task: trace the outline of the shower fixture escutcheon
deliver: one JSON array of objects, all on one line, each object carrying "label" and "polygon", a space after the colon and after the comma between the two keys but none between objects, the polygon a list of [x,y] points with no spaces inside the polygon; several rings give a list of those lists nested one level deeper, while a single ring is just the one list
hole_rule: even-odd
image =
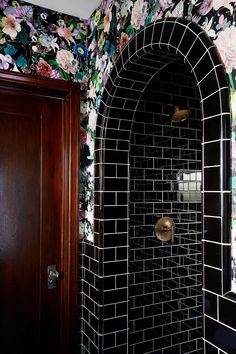
[{"label": "shower fixture escutcheon", "polygon": [[155,232],[158,239],[162,241],[170,241],[170,239],[172,243],[174,242],[175,224],[173,219],[169,217],[163,217],[159,219],[155,225]]}]

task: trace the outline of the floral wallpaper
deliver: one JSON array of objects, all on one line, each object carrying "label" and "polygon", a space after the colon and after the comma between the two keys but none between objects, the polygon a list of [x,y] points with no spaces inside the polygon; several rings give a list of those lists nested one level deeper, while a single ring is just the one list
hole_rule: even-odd
[{"label": "floral wallpaper", "polygon": [[[148,0],[103,0],[100,6],[87,21],[82,20],[34,6],[22,1],[0,0],[0,69],[11,70],[65,80],[80,82],[82,91],[81,104],[81,165],[80,176],[81,180],[80,203],[80,235],[93,241],[93,180],[94,170],[93,161],[96,120],[103,89],[113,64],[119,53],[130,39],[134,35],[143,27],[159,19],[170,17],[180,17],[196,23],[203,28],[214,42],[218,49],[225,66],[230,86],[234,94],[236,82],[235,78],[236,74],[236,0],[199,0]],[[236,199],[232,208],[236,208]],[[234,221],[232,225],[236,224],[236,215]]]},{"label": "floral wallpaper", "polygon": [[[90,130],[86,113],[87,111],[86,106],[88,82],[88,72],[87,67],[88,63],[87,36],[87,21],[83,20],[31,5],[22,1],[0,0],[0,69],[9,70],[51,78],[67,80],[79,82],[81,86],[81,136],[82,144],[89,143],[87,136]],[[89,191],[89,184],[84,176],[85,174],[90,175],[87,171],[89,156],[85,152],[89,150],[86,144],[81,155],[86,157],[82,159],[82,172],[81,173],[83,182],[86,187],[82,188],[81,199],[81,210],[85,210],[87,197],[84,197],[83,191]],[[94,137],[92,130],[90,135]],[[82,222],[84,213],[82,213]]]},{"label": "floral wallpaper", "polygon": [[87,28],[86,23],[78,19],[63,15],[24,3],[20,1],[0,0],[0,69],[8,69],[29,74],[35,74],[46,77],[68,80],[87,82],[86,75],[87,59],[87,50],[86,46]]},{"label": "floral wallpaper", "polygon": [[[180,17],[196,23],[203,28],[216,45],[223,61],[225,65],[231,90],[235,90],[236,58],[236,29],[235,25],[236,7],[236,0],[232,1],[228,0],[207,0],[201,1],[195,0],[181,1],[167,0],[135,0],[137,1],[125,0],[118,1],[112,0],[104,0],[101,5],[93,14],[88,22],[88,77],[89,83],[87,107],[89,131],[85,140],[84,151],[84,159],[88,157],[87,162],[82,165],[83,184],[85,192],[86,205],[83,225],[84,232],[87,238],[92,240],[93,224],[93,197],[92,193],[93,183],[93,166],[92,159],[94,146],[93,141],[97,112],[105,83],[113,64],[119,53],[133,36],[143,27],[159,19],[170,17]],[[236,207],[236,197],[235,199],[235,209]]]}]

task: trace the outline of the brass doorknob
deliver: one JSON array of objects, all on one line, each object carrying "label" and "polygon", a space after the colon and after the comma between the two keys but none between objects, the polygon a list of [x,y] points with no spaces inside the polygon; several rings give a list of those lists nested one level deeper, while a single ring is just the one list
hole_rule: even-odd
[{"label": "brass doorknob", "polygon": [[54,265],[50,265],[47,267],[48,279],[47,277],[48,285],[48,289],[55,289],[56,287],[57,279],[62,278],[63,278],[63,272],[61,272],[57,271],[55,263]]},{"label": "brass doorknob", "polygon": [[155,231],[157,238],[161,240],[162,241],[167,241],[171,240],[173,244],[174,238],[175,228],[175,224],[173,219],[169,217],[163,217],[159,219],[155,225]]},{"label": "brass doorknob", "polygon": [[59,279],[60,274],[55,268],[54,270],[50,270],[48,276],[50,282],[54,282],[58,277]]}]

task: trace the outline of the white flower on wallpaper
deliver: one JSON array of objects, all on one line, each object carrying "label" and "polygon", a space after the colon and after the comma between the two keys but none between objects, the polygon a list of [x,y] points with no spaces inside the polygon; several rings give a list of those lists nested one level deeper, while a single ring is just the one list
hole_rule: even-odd
[{"label": "white flower on wallpaper", "polygon": [[215,39],[216,35],[216,33],[214,29],[212,27],[213,22],[213,18],[212,17],[209,21],[208,19],[207,17],[201,27],[204,29],[207,34],[211,39]]},{"label": "white flower on wallpaper", "polygon": [[148,3],[145,1],[141,0],[137,0],[134,4],[131,15],[131,24],[133,27],[134,28],[138,30],[142,26],[144,26],[146,17],[147,17],[147,13]]},{"label": "white flower on wallpaper", "polygon": [[95,109],[94,108],[90,111],[89,116],[89,126],[92,131],[95,131],[96,127],[97,113]]},{"label": "white flower on wallpaper", "polygon": [[175,7],[171,13],[171,17],[181,17],[183,16],[184,6],[184,0],[183,0],[179,2]]},{"label": "white flower on wallpaper", "polygon": [[236,3],[236,0],[213,0],[212,2],[212,6],[215,10],[219,10],[222,7],[224,7],[230,10],[231,13],[233,13],[233,8],[232,4],[235,3]]},{"label": "white flower on wallpaper", "polygon": [[217,38],[214,42],[217,47],[221,57],[226,69],[226,71],[229,75],[233,71],[231,70],[236,69],[236,27],[232,26],[229,27],[220,32]]},{"label": "white flower on wallpaper", "polygon": [[131,9],[131,8],[133,5],[133,1],[129,0],[121,0],[121,4],[120,11],[121,18],[126,17],[129,13]]},{"label": "white flower on wallpaper", "polygon": [[222,8],[225,8],[229,10],[232,15],[233,11],[233,7],[232,4],[236,2],[236,0],[203,0],[201,4],[198,11],[201,16],[205,16],[206,15],[213,9],[216,11],[217,11]]},{"label": "white flower on wallpaper", "polygon": [[5,34],[9,35],[11,39],[15,39],[17,35],[21,30],[21,26],[19,22],[18,22],[14,16],[10,15],[7,16],[2,18],[1,24],[3,28],[2,30]]},{"label": "white flower on wallpaper", "polygon": [[111,20],[112,20],[112,13],[110,9],[107,9],[105,13],[104,22],[104,31],[105,33],[109,33]]}]

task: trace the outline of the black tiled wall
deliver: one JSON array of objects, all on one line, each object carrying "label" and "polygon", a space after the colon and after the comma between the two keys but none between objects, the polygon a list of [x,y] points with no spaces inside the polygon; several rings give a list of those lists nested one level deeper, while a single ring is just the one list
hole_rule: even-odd
[{"label": "black tiled wall", "polygon": [[[202,214],[201,201],[201,150],[202,126],[198,93],[193,77],[186,66],[179,62],[174,62],[154,78],[148,86],[140,99],[134,118],[135,122],[133,126],[130,156],[130,241],[129,268],[130,276],[129,299],[129,354],[135,354],[154,353],[163,354],[171,353],[175,354],[202,353],[202,275],[201,218]],[[159,241],[154,234],[154,226],[157,220],[165,215],[174,219],[176,225],[174,243]],[[173,108],[169,105],[180,105],[191,109],[191,116],[186,120],[179,123],[171,123],[170,114]],[[181,183],[183,176],[189,179]]]},{"label": "black tiled wall", "polygon": [[[156,73],[160,74],[165,67],[178,58],[182,58],[187,66],[191,67],[192,74],[196,77],[200,98],[203,133],[202,145],[203,155],[203,170],[206,176],[203,180],[203,246],[205,243],[203,281],[205,330],[203,335],[206,354],[213,352],[235,354],[235,325],[232,319],[236,302],[224,295],[229,289],[229,275],[227,271],[227,255],[230,245],[228,239],[229,232],[228,217],[230,208],[229,179],[229,116],[228,87],[223,68],[213,44],[199,26],[182,19],[168,18],[147,26],[131,39],[117,59],[104,89],[97,122],[95,148],[95,222],[94,243],[82,242],[82,275],[81,310],[82,326],[81,353],[94,354],[128,354],[128,296],[129,198],[129,147],[135,109],[147,85]],[[187,219],[178,219],[192,226],[187,230],[193,232],[192,225],[196,223],[199,210],[189,211],[189,203],[182,203],[188,214],[197,214],[192,223]],[[158,157],[158,164],[154,166],[156,179],[156,171],[168,165],[168,157],[162,158]],[[176,163],[173,167],[177,170],[182,165],[181,158],[177,158],[173,155],[171,159]],[[146,213],[145,222],[149,226],[154,222],[153,215]],[[193,160],[188,150],[199,150],[196,147],[185,149],[187,160]],[[159,216],[169,210],[159,204]],[[165,192],[170,199],[177,194],[174,190]],[[196,162],[187,166],[191,170],[196,170]],[[169,253],[178,248],[176,244],[169,248]],[[198,242],[197,237],[193,251],[198,251]],[[159,102],[162,102],[163,92],[159,92]],[[220,264],[217,256],[211,256],[215,252],[220,255]],[[207,85],[209,74],[211,78],[211,86]],[[147,137],[153,133],[152,129],[147,132]],[[191,348],[181,347],[188,353]],[[193,262],[199,261],[196,253]],[[192,252],[192,246],[188,246],[188,252]],[[160,246],[160,250],[165,250],[165,246]],[[149,346],[154,345],[151,338]],[[176,148],[172,146],[171,154]],[[196,307],[192,303],[187,306]],[[199,231],[194,229],[196,236]],[[198,278],[198,273],[192,277]],[[141,160],[139,165],[144,167]],[[178,198],[175,202],[179,206]],[[166,258],[161,256],[161,261]],[[178,254],[177,258],[183,257]]]},{"label": "black tiled wall", "polygon": [[80,280],[79,284],[80,298],[79,296],[80,304],[80,348],[78,349],[78,353],[89,354],[96,354],[100,352],[102,347],[101,339],[98,335],[100,324],[102,320],[101,311],[99,304],[99,299],[101,286],[99,274],[99,248],[89,242],[85,242],[81,241],[80,258]]}]

